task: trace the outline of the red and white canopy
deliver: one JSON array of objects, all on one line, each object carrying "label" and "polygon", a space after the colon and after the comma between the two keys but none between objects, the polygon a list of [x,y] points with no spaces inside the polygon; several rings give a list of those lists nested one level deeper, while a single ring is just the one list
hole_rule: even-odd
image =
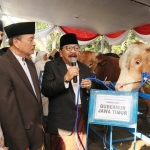
[{"label": "red and white canopy", "polygon": [[[73,28],[61,26],[58,26],[59,29],[62,34],[69,33],[75,33],[77,36],[79,43],[79,45],[85,45],[89,44],[95,40],[100,36],[101,36],[100,34],[87,31]],[[120,31],[104,35],[105,40],[111,45],[116,45],[120,44],[125,41],[129,33],[129,30],[122,30],[124,31]],[[150,24],[149,24],[147,25],[146,25],[134,28],[135,29],[132,29],[135,35],[139,38],[145,42],[149,42],[150,40]],[[51,33],[56,26],[54,25],[44,30],[38,31],[36,32],[35,37],[37,39],[43,38],[47,36],[47,35]]]}]

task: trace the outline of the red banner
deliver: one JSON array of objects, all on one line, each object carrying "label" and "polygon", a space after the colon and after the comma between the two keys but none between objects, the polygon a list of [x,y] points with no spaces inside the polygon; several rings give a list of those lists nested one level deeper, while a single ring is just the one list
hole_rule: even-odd
[{"label": "red banner", "polygon": [[147,35],[149,35],[150,33],[150,24],[149,24],[147,25],[146,25],[134,28],[134,30],[140,34]]},{"label": "red banner", "polygon": [[83,41],[88,41],[93,39],[99,36],[99,34],[87,31],[78,29],[72,28],[61,26],[59,27],[66,33],[72,33],[76,34],[78,40]]},{"label": "red banner", "polygon": [[113,33],[107,34],[105,35],[109,38],[116,38],[123,34],[126,30],[122,30],[124,31],[120,31]]}]

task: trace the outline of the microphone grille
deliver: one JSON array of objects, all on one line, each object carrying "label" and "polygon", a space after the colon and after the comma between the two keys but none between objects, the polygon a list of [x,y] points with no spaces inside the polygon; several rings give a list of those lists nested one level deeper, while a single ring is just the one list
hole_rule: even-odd
[{"label": "microphone grille", "polygon": [[72,63],[77,61],[76,57],[72,57],[71,60]]}]

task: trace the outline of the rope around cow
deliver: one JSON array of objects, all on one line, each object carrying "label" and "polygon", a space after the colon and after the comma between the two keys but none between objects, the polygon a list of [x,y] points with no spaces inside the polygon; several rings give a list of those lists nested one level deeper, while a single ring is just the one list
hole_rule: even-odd
[{"label": "rope around cow", "polygon": [[[130,82],[123,84],[122,85],[122,86],[130,84],[132,84],[136,83],[141,82],[140,86],[138,87],[134,90],[132,91],[139,91],[140,88],[146,83],[150,84],[150,80],[149,82],[150,78],[150,75],[146,72],[142,72],[141,76],[142,74],[142,78],[143,79],[132,82]],[[110,86],[110,84],[115,87],[115,83],[113,83],[110,81],[102,81],[96,78],[94,76],[94,74],[93,72],[92,77],[94,77],[94,78],[86,78],[86,79],[90,79],[92,81],[96,82],[100,84],[102,84],[107,88],[109,89],[107,90],[113,90],[115,89],[111,89],[108,85],[107,87],[108,83],[107,85],[108,82]]]}]

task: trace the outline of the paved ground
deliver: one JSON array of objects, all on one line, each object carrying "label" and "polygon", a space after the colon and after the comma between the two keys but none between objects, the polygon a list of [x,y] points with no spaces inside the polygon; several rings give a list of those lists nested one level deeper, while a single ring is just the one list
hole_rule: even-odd
[{"label": "paved ground", "polygon": [[[99,139],[96,134],[95,134],[91,131],[89,131],[89,136],[88,140],[89,150],[105,150],[109,149],[109,147],[106,147],[108,148],[104,149],[104,146],[105,148],[103,140]],[[124,138],[133,137],[133,134],[129,133],[128,131],[123,128],[119,127],[113,127],[113,140],[116,139],[120,139]],[[126,141],[125,143],[125,141],[117,143],[112,144],[119,150],[133,150],[134,148],[134,144],[133,140],[129,141]],[[150,150],[150,144],[147,143],[141,140],[137,140],[136,143],[136,150]],[[106,126],[104,129],[104,126],[98,125],[92,125],[92,128],[96,130],[101,135],[107,135],[105,134],[106,132]],[[146,129],[141,129],[140,124],[138,127],[138,131],[144,134],[144,135],[148,135],[150,133],[145,130]]]},{"label": "paved ground", "polygon": [[[103,148],[105,147],[104,144],[106,142],[104,142],[96,136],[93,132],[89,130],[88,143],[89,149],[87,150],[105,150],[110,149],[108,147],[105,149]],[[123,128],[119,127],[113,127],[113,140],[115,139],[119,139],[131,137],[135,137],[133,135]],[[150,138],[150,123],[149,125],[145,124],[145,119],[144,121],[143,117],[139,117],[138,122],[138,131],[145,135],[148,135]],[[133,140],[130,141],[114,143],[112,144],[119,150],[133,150],[134,148],[134,144]],[[141,140],[137,140],[136,143],[136,150],[150,150],[150,144],[147,143]],[[106,126],[104,129],[104,126],[100,125],[91,125],[91,127],[97,131],[100,135],[106,135]],[[47,143],[47,149],[45,150],[50,150],[50,146],[49,145],[47,140]],[[47,136],[47,139],[48,141],[49,140],[49,136]],[[147,128],[149,128],[149,132],[148,133]]]},{"label": "paved ground", "polygon": [[[97,137],[97,135],[90,130],[89,131],[88,141],[88,145],[89,149],[87,150],[106,150],[110,148],[108,146],[107,149],[104,149],[104,142],[100,139]],[[124,138],[133,137],[133,135],[123,128],[119,127],[113,127],[113,140],[116,139],[120,139]],[[130,141],[114,143],[113,146],[114,146],[119,150],[133,150],[134,148],[134,144],[133,140]],[[136,143],[136,150],[150,150],[150,144],[147,143],[141,140],[137,140]],[[105,135],[104,132],[106,128],[104,130],[104,126],[98,125],[91,125],[91,127],[97,131],[100,135]],[[137,131],[144,133],[142,134],[147,134],[149,133],[144,130],[140,129]],[[47,149],[45,150],[50,150],[49,145],[47,142]]]},{"label": "paved ground", "polygon": [[[88,142],[89,150],[105,150],[109,149],[109,147],[105,148],[105,142],[99,138],[98,138],[96,134],[89,130]],[[138,125],[137,130],[143,134],[148,136],[150,139],[150,124],[146,124],[145,117],[143,116],[138,116]],[[130,137],[134,137],[133,134],[129,133],[128,131],[123,128],[119,127],[113,127],[113,140],[118,139],[126,138]],[[129,140],[131,141],[124,141],[116,143],[113,143],[113,147],[114,146],[119,150],[134,150],[134,140]],[[138,139],[137,141],[136,139],[136,150],[150,150],[150,144],[147,143],[142,140]],[[106,126],[104,129],[104,126],[100,125],[92,125],[91,127],[97,131],[98,133],[104,137],[106,132]],[[141,110],[142,109],[140,108],[145,108],[145,104],[139,103],[139,110],[140,110],[142,111],[140,112],[144,114],[146,110]]]}]

